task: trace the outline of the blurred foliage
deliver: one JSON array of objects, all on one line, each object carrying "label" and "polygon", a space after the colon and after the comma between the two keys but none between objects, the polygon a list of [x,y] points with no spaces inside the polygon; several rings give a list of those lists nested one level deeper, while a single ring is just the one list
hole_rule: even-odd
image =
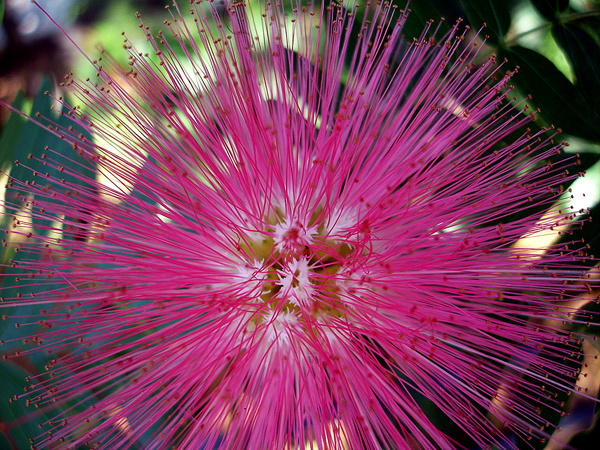
[{"label": "blurred foliage", "polygon": [[[598,174],[600,133],[600,2],[596,0],[413,0],[410,4],[410,14],[403,31],[408,40],[421,35],[426,21],[432,19],[439,23],[439,37],[460,17],[476,31],[482,29],[487,38],[481,57],[497,54],[499,62],[506,58],[505,68],[518,70],[513,79],[519,99],[531,94],[530,104],[539,109],[534,127],[555,125],[565,133],[564,139],[576,142],[575,150],[581,154],[579,170]],[[134,12],[139,9],[146,25],[155,31],[160,29],[166,13],[162,1],[119,1],[86,0],[75,3],[75,14],[79,16],[78,26],[84,31],[83,48],[86,53],[94,54],[94,46],[98,41],[119,63],[127,64],[127,55],[122,49],[122,30],[134,30],[129,37],[142,52],[148,49],[142,34],[138,33]],[[37,411],[7,399],[7,392],[22,392],[23,378],[43,371],[43,360],[29,356],[0,363],[0,377],[4,385],[0,403],[0,447],[11,449],[29,449],[29,438],[39,434],[38,424],[52,411]],[[66,154],[70,151],[57,136],[52,136],[36,125],[13,112],[8,122],[4,124],[0,141],[0,167],[5,171],[17,158],[26,159],[29,152],[40,151],[47,146]],[[591,209],[586,215],[592,223],[575,233],[576,239],[584,239],[590,246],[590,253],[600,257],[599,210],[597,203],[588,205]],[[61,128],[70,125],[53,115],[49,99],[43,92],[52,88],[47,80],[33,101],[32,113],[39,112],[44,116],[53,117]],[[572,445],[583,450],[591,438],[598,442],[600,426],[576,437]],[[0,321],[0,339],[8,341],[16,336],[14,319]],[[77,68],[73,70],[84,79],[95,71],[79,54],[75,59]],[[595,412],[588,404],[585,410],[576,410],[583,430],[593,422]],[[15,109],[27,110],[27,104],[21,94],[15,101]],[[600,192],[600,177],[596,176],[586,185]],[[8,217],[1,216],[1,227],[5,229],[10,226]],[[2,349],[3,354],[20,346],[14,343]],[[36,311],[19,311],[19,315],[36,315]],[[18,256],[4,254],[2,263]],[[13,167],[13,175],[19,177],[19,165]],[[4,0],[0,0],[0,18],[4,10]],[[446,17],[446,22],[438,22],[439,17]],[[65,167],[70,160],[65,157]]]}]

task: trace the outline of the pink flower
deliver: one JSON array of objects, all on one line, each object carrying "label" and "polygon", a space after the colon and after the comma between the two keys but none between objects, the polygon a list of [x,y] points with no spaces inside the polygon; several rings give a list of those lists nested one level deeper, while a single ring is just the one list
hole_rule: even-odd
[{"label": "pink flower", "polygon": [[[232,3],[221,22],[215,10],[192,5],[192,15],[182,19],[177,11],[167,25],[188,57],[179,60],[161,33],[156,38],[144,27],[156,58],[141,54],[126,40],[132,69],[122,78],[112,62],[97,61],[98,85],[69,76],[64,85],[84,103],[84,110],[64,105],[63,112],[95,134],[94,143],[66,130],[56,130],[77,150],[66,156],[84,164],[93,162],[105,180],[97,181],[66,168],[71,181],[33,173],[36,184],[11,179],[23,202],[4,205],[21,219],[8,244],[21,250],[22,285],[36,286],[36,295],[5,299],[5,305],[39,305],[47,310],[19,324],[39,346],[23,352],[52,351],[47,373],[30,381],[29,398],[41,408],[57,403],[64,411],[46,424],[35,448],[76,448],[84,444],[103,449],[211,449],[398,448],[447,449],[472,445],[515,448],[510,436],[545,438],[554,430],[538,412],[539,408],[561,409],[556,396],[572,390],[581,337],[563,330],[561,323],[580,320],[566,302],[587,291],[583,284],[575,284],[584,269],[578,247],[512,248],[521,237],[552,233],[576,216],[563,202],[551,209],[568,180],[567,163],[549,162],[561,148],[548,133],[517,133],[529,116],[506,101],[510,73],[503,74],[502,64],[480,56],[479,39],[456,26],[449,35],[438,36],[432,24],[410,45],[401,40],[402,22],[390,22],[392,8],[386,3],[361,25],[357,48],[350,48],[348,30],[357,17],[336,4],[321,10],[261,4],[262,17],[250,14],[242,4]],[[446,435],[422,408],[423,399],[454,422],[464,434]],[[31,157],[57,167],[52,151]],[[30,206],[34,227],[21,205]]]}]

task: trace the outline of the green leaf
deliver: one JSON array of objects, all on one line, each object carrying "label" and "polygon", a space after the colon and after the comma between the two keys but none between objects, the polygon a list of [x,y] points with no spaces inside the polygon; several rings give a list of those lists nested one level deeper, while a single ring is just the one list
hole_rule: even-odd
[{"label": "green leaf", "polygon": [[[68,114],[59,114],[53,107],[53,99],[47,93],[53,89],[53,84],[51,78],[46,78],[34,100],[31,112],[33,119],[28,121],[14,112],[11,117],[0,142],[0,153],[3,163],[8,162],[13,163],[16,159],[26,163],[26,167],[22,164],[13,164],[10,172],[12,178],[22,181],[30,180],[39,183],[44,182],[40,177],[64,179],[66,183],[81,185],[82,181],[75,174],[93,178],[95,169],[86,161],[80,157],[65,137],[73,137],[77,140],[91,140],[91,134],[77,123],[73,122]],[[38,225],[49,225],[50,221],[40,219],[39,216],[33,218],[33,222]],[[48,158],[54,160],[55,164],[46,164],[46,160],[38,158],[44,153],[48,153]],[[13,106],[19,110],[23,105],[20,101]],[[9,192],[6,200],[14,202]],[[38,178],[34,180],[33,172],[38,172]],[[5,218],[1,224],[6,227]],[[47,128],[52,125],[52,132]],[[30,159],[30,155],[37,157]]]},{"label": "green leaf", "polygon": [[[78,156],[72,145],[60,137],[60,134],[81,136],[85,139],[91,139],[89,133],[72,121],[68,115],[61,115],[52,108],[52,98],[45,93],[52,88],[52,82],[48,77],[33,102],[32,113],[37,123],[32,120],[28,121],[14,112],[11,116],[0,141],[0,153],[4,164],[20,160],[20,164],[13,164],[10,171],[10,178],[21,181],[36,181],[36,185],[41,187],[49,183],[49,179],[65,180],[64,187],[76,192],[78,186],[84,183],[79,177],[84,176],[94,179],[94,168],[85,160]],[[41,253],[16,252],[14,247],[9,245],[2,251],[2,263],[9,265],[2,268],[0,279],[0,295],[8,301],[14,301],[19,295],[23,297],[48,289],[57,288],[64,282],[59,275],[52,279],[42,277],[31,279],[17,266],[21,260],[41,257]],[[23,317],[34,317],[40,314],[40,305],[20,305],[2,311],[8,316],[6,320],[0,321],[0,339],[6,341],[3,352],[14,351],[21,345],[18,338],[24,334],[16,329],[16,324],[23,322]],[[16,195],[18,190],[7,189],[5,194],[6,212],[0,216],[1,230],[12,230],[12,215],[22,207],[24,201]],[[32,221],[35,227],[35,234],[42,237],[50,235],[55,217],[49,216],[41,216],[38,209],[33,208]],[[59,128],[58,136],[48,130],[47,123]],[[13,106],[18,109],[24,106],[20,95]],[[48,153],[48,159],[39,158],[40,154]],[[51,201],[49,197],[44,197],[45,202]],[[49,164],[45,163],[51,159],[55,162]],[[64,184],[58,182],[60,190]],[[39,157],[29,158],[30,154]],[[11,235],[7,234],[9,240]]]},{"label": "green leaf", "polygon": [[[17,112],[12,112],[3,130],[0,139],[0,170],[5,173],[11,168],[16,158],[16,149],[23,132],[27,120]],[[13,103],[13,107],[18,110],[22,110],[24,105],[24,96],[22,92],[19,92],[16,97]],[[5,230],[8,226],[11,216],[3,213],[0,217],[0,230]],[[6,263],[8,259],[12,256],[11,252],[5,250],[0,259],[0,263]],[[11,198],[3,198],[6,200]]]},{"label": "green leaf", "polygon": [[[590,153],[581,153],[577,159],[579,164],[568,169],[573,172],[585,172],[585,177],[576,179],[570,186],[576,193],[577,200],[575,204],[575,208],[589,207],[589,211],[579,217],[582,222],[583,226],[579,227],[572,227],[568,233],[564,233],[558,242],[568,245],[573,248],[580,247],[584,245],[590,246],[584,252],[597,258],[600,254],[600,202],[596,201],[598,192],[600,192],[600,163],[596,154]],[[591,259],[583,263],[591,268],[597,263],[597,259]],[[566,153],[566,156],[573,156],[573,153]],[[584,199],[580,196],[585,193]]]},{"label": "green leaf", "polygon": [[556,41],[569,58],[576,78],[576,84],[582,91],[586,93],[585,98],[588,102],[588,106],[593,110],[598,110],[600,107],[600,47],[593,37],[589,35],[586,31],[570,23],[553,26],[552,31]]},{"label": "green leaf", "polygon": [[547,19],[550,21],[553,21],[559,13],[567,9],[569,4],[569,0],[531,0],[536,9]]},{"label": "green leaf", "polygon": [[[421,35],[428,21],[432,20],[436,21],[433,26],[435,28],[444,15],[443,11],[437,8],[432,2],[426,1],[418,1],[410,4],[410,7],[408,17],[404,26],[402,32],[408,39],[417,38]],[[443,20],[440,24],[440,30],[439,37],[450,29],[450,24]]]},{"label": "green leaf", "polygon": [[5,7],[5,3],[4,0],[0,0],[0,23],[2,23],[4,14]]},{"label": "green leaf", "polygon": [[486,28],[485,32],[488,32],[490,41],[498,43],[505,37],[510,27],[511,21],[509,4],[511,0],[460,0],[466,12],[469,22],[476,31],[485,24]]},{"label": "green leaf", "polygon": [[[15,158],[15,151],[16,145],[22,133],[23,128],[26,122],[26,119],[16,112],[12,112],[7,122],[2,131],[2,134],[0,138],[0,167],[4,172],[12,164]],[[19,91],[13,103],[13,107],[18,110],[22,110],[24,102],[24,95],[22,91]]]},{"label": "green leaf", "polygon": [[[38,426],[59,413],[47,406],[40,409],[26,406],[25,399],[9,402],[8,395],[22,394],[26,376],[44,373],[48,355],[41,351],[25,354],[30,344],[23,343],[22,336],[38,334],[42,329],[36,320],[42,317],[41,305],[19,304],[18,296],[26,297],[48,289],[58,289],[66,284],[59,274],[52,278],[36,274],[33,280],[18,265],[24,259],[30,260],[42,257],[42,252],[15,251],[15,247],[9,246],[2,251],[2,262],[9,265],[1,267],[0,284],[0,295],[6,298],[6,302],[15,302],[14,306],[2,309],[7,319],[0,321],[0,340],[5,341],[0,350],[3,354],[12,355],[18,350],[22,356],[0,362],[0,379],[3,383],[2,392],[5,393],[0,400],[0,448],[13,449],[30,449],[30,438],[34,438],[43,432]],[[86,159],[80,157],[69,140],[91,140],[90,134],[67,115],[53,109],[54,100],[46,93],[52,89],[52,80],[46,79],[33,102],[31,121],[13,111],[0,139],[0,154],[3,171],[10,167],[10,176],[18,181],[35,180],[37,186],[44,186],[51,179],[65,180],[65,184],[57,183],[51,188],[75,190],[85,182],[81,177],[94,178],[94,169]],[[18,210],[23,203],[14,190],[8,188],[5,194],[7,211],[0,218],[2,228],[12,230],[10,204]],[[38,236],[48,236],[51,232],[50,226],[56,218],[51,216],[42,218],[39,213],[32,218]],[[15,100],[13,107],[17,110],[22,110],[24,105],[22,93]],[[44,153],[48,154],[48,158],[38,158]],[[17,265],[13,266],[9,258]],[[21,163],[13,164],[18,159]],[[52,163],[45,164],[52,158]]]},{"label": "green leaf", "polygon": [[500,52],[500,56],[508,59],[510,67],[520,66],[518,72],[512,80],[521,89],[523,93],[532,95],[532,102],[541,109],[541,116],[548,122],[562,129],[565,133],[579,136],[594,141],[600,141],[600,122],[598,112],[591,109],[581,93],[556,67],[552,62],[537,52],[519,46],[515,46]]},{"label": "green leaf", "polygon": [[[0,380],[2,380],[2,394],[0,398],[0,419],[3,431],[0,435],[0,448],[14,450],[29,449],[31,445],[30,440],[42,434],[43,430],[40,425],[47,421],[53,414],[46,415],[50,411],[44,411],[33,406],[26,406],[26,401],[23,395],[26,384],[26,377],[32,375],[10,361],[1,361],[0,366]],[[16,401],[14,395],[22,395]]]},{"label": "green leaf", "polygon": [[[19,160],[24,161],[33,152],[43,149],[50,135],[48,131],[41,126],[31,121],[25,120],[20,129],[18,136],[14,136],[7,144],[7,147],[1,149],[2,155],[6,154],[12,161]],[[43,82],[40,90],[34,100],[32,108],[32,115],[40,114],[41,115],[47,114],[50,110],[50,98],[44,93],[52,88],[52,81],[47,77]],[[18,164],[13,164],[10,174],[12,178],[24,181],[30,173],[28,169]],[[7,200],[14,200],[7,198]]]}]

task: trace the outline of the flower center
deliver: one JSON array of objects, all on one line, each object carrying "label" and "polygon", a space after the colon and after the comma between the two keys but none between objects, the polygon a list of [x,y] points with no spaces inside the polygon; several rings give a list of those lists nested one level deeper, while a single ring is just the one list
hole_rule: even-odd
[{"label": "flower center", "polygon": [[359,281],[352,267],[360,254],[350,238],[340,239],[339,226],[335,238],[331,236],[333,228],[316,221],[322,211],[316,211],[309,220],[285,217],[279,212],[268,219],[266,232],[261,235],[254,234],[254,238],[240,237],[237,249],[242,257],[247,262],[243,268],[238,270],[247,286],[239,292],[247,297],[243,307],[251,306],[252,314],[251,327],[265,325],[272,329],[272,338],[279,337],[283,342],[290,338],[283,335],[294,327],[311,329],[314,322],[325,323],[333,317],[348,319],[350,305],[356,298],[351,286]]}]

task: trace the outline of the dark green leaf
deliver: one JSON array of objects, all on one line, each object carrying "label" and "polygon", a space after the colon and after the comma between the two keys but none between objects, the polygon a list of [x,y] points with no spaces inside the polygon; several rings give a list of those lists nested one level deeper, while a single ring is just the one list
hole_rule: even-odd
[{"label": "dark green leaf", "polygon": [[569,0],[532,0],[532,2],[536,8],[544,17],[550,21],[553,21],[559,13],[567,8],[569,4]]},{"label": "dark green leaf", "polygon": [[[18,351],[23,355],[0,364],[0,378],[3,383],[3,397],[0,401],[0,420],[3,426],[0,436],[0,448],[26,449],[30,447],[29,439],[34,438],[42,432],[38,425],[48,420],[47,414],[51,417],[57,415],[47,408],[38,410],[33,407],[26,407],[24,398],[9,404],[8,395],[22,394],[26,376],[42,373],[48,357],[44,352],[23,353],[30,345],[23,342],[22,337],[43,331],[37,320],[43,318],[40,305],[19,304],[18,296],[26,297],[44,290],[63,288],[64,282],[59,272],[54,273],[54,278],[36,274],[34,280],[18,264],[24,259],[30,260],[42,256],[41,252],[28,253],[26,249],[16,252],[14,247],[10,245],[3,249],[2,262],[9,265],[3,267],[0,279],[0,295],[15,306],[3,308],[6,319],[0,321],[0,340],[5,341],[0,350],[5,354],[11,355]],[[52,89],[52,82],[47,78],[34,100],[31,114],[33,119],[29,121],[14,112],[4,128],[0,143],[0,153],[3,170],[10,166],[10,176],[16,180],[36,180],[37,186],[43,186],[52,179],[65,180],[57,183],[59,189],[75,190],[86,181],[79,180],[81,176],[94,177],[94,168],[84,159],[79,156],[70,141],[73,137],[78,141],[90,138],[89,133],[70,119],[68,115],[61,114],[52,108],[53,100],[46,92]],[[7,214],[0,216],[3,229],[12,230],[11,215],[23,205],[15,190],[7,189],[5,196]],[[51,231],[51,226],[56,217],[40,217],[39,212],[32,217],[37,236],[48,236]],[[21,94],[13,105],[16,110],[23,110],[23,102]],[[47,159],[38,158],[43,153],[49,154]],[[44,164],[52,158],[52,163]],[[34,176],[34,172],[44,175]],[[21,163],[13,164],[18,159]]]},{"label": "dark green leaf", "polygon": [[600,41],[600,11],[596,11],[596,15],[588,14],[590,15],[582,15],[582,17],[575,20],[569,20],[568,23],[579,26],[593,37],[596,41]]},{"label": "dark green leaf", "polygon": [[485,24],[487,28],[484,32],[488,34],[491,41],[496,43],[501,41],[506,35],[510,27],[511,21],[509,4],[511,0],[461,0],[471,26],[477,30]]},{"label": "dark green leaf", "polygon": [[[14,163],[17,145],[21,137],[26,123],[26,119],[16,112],[12,112],[9,119],[2,131],[0,142],[0,170],[7,172]],[[19,92],[12,106],[18,110],[22,110],[24,97],[23,93]],[[0,230],[6,229],[11,218],[10,215],[4,214],[0,216]],[[10,252],[4,251],[0,262],[5,263],[11,255],[9,255]]]},{"label": "dark green leaf", "polygon": [[[6,149],[2,149],[7,155],[11,154],[11,161],[18,160],[23,161],[28,158],[29,154],[43,150],[50,135],[46,129],[31,121],[25,121],[22,125],[19,135],[9,142]],[[41,88],[34,100],[31,113],[34,117],[38,112],[42,115],[50,111],[51,102],[49,97],[45,95],[45,91],[52,89],[52,81],[47,77],[42,84]],[[14,164],[11,170],[11,177],[23,181],[30,178],[30,171],[22,165]]]},{"label": "dark green leaf", "polygon": [[[441,18],[444,17],[443,11],[437,8],[432,2],[426,1],[418,1],[410,4],[410,13],[408,14],[408,18],[403,28],[402,32],[408,39],[417,38],[421,35],[427,22],[431,20],[435,20],[434,28],[439,23]],[[440,32],[444,33],[450,29],[450,24],[445,21],[440,24]]]},{"label": "dark green leaf", "polygon": [[[52,100],[45,92],[53,87],[51,81],[46,79],[34,101],[31,114],[39,123],[25,120],[14,112],[5,128],[0,144],[0,152],[4,161],[13,163],[10,172],[10,178],[23,182],[27,180],[36,181],[36,185],[42,188],[52,179],[65,180],[64,184],[58,182],[59,186],[74,191],[83,183],[77,176],[94,177],[92,168],[88,162],[78,156],[72,145],[59,136],[64,133],[89,139],[89,134],[71,121],[67,115],[61,115],[51,108]],[[41,253],[16,252],[14,246],[9,245],[2,251],[2,263],[7,264],[12,260],[8,267],[3,267],[0,279],[0,294],[8,302],[15,301],[19,294],[23,297],[39,292],[45,289],[58,288],[63,281],[58,273],[54,279],[41,278],[30,279],[18,265],[22,259],[40,258]],[[14,351],[20,344],[18,330],[14,327],[27,316],[34,317],[40,314],[40,307],[31,305],[26,306],[20,305],[4,311],[8,318],[0,323],[0,339],[7,341],[3,351]],[[17,190],[7,189],[5,194],[6,214],[0,215],[0,224],[3,230],[12,231],[12,216],[24,205],[21,197],[17,197]],[[40,215],[39,208],[34,207],[32,217],[36,236],[49,236],[56,217]],[[58,136],[42,125],[51,124],[59,129]],[[22,108],[22,100],[19,96],[13,107]],[[43,153],[48,153],[48,159],[38,158]],[[63,236],[64,239],[74,238],[71,236]],[[19,160],[20,164],[14,164],[14,160]],[[51,159],[55,162],[44,164]],[[30,153],[36,157],[29,158]],[[7,234],[10,242],[11,235]]]},{"label": "dark green leaf", "polygon": [[[69,142],[60,136],[81,138],[91,140],[90,134],[79,125],[73,122],[68,115],[58,114],[52,107],[53,100],[47,93],[53,89],[52,81],[46,77],[34,101],[31,113],[33,120],[26,121],[16,114],[10,117],[16,124],[8,123],[0,144],[0,153],[3,161],[8,161],[12,163],[16,160],[26,162],[26,166],[21,164],[13,164],[10,172],[12,178],[22,181],[35,181],[39,184],[46,181],[39,179],[42,175],[47,178],[65,180],[65,185],[72,182],[76,185],[81,185],[81,181],[75,174],[92,177],[94,170],[87,161],[80,157]],[[34,216],[33,221],[35,225],[49,226],[52,221],[43,219],[38,216]],[[54,160],[54,164],[46,164],[46,160],[38,158],[44,153],[48,153],[48,159]],[[8,193],[7,201],[15,202]],[[34,180],[33,172],[41,174]],[[47,129],[51,124],[53,132]],[[21,108],[16,103],[15,108]],[[30,159],[30,155],[35,157]]]},{"label": "dark green leaf", "polygon": [[[32,375],[10,361],[1,361],[0,366],[0,380],[2,380],[2,394],[0,398],[0,419],[3,423],[5,431],[0,436],[0,448],[10,450],[18,450],[31,448],[30,438],[36,438],[44,431],[39,427],[52,416],[44,414],[49,412],[37,409],[32,405],[26,407],[26,400],[22,394],[26,385],[26,377]],[[15,400],[13,395],[22,395],[19,399]]]},{"label": "dark green leaf", "polygon": [[505,52],[501,52],[501,57],[507,57],[509,61],[509,67],[519,66],[519,70],[513,80],[523,93],[532,95],[534,104],[541,109],[541,115],[548,122],[564,130],[567,134],[571,134],[595,141],[600,141],[600,121],[598,112],[591,109],[581,93],[556,67],[553,63],[539,53],[519,46],[511,47]]},{"label": "dark green leaf", "polygon": [[585,98],[588,102],[589,107],[594,110],[600,109],[600,47],[596,41],[587,33],[583,29],[568,23],[560,25],[557,25],[552,28],[552,32],[557,42],[565,52],[569,58],[576,78],[576,84],[585,94]]},{"label": "dark green leaf", "polygon": [[[2,170],[7,170],[10,165],[14,162],[16,145],[21,135],[26,119],[17,113],[13,112],[2,131],[2,134],[0,138],[0,166]],[[22,110],[24,96],[22,92],[19,92],[13,103],[13,107],[18,110]]]},{"label": "dark green leaf", "polygon": [[0,23],[2,23],[4,14],[5,4],[4,0],[0,0]]}]

